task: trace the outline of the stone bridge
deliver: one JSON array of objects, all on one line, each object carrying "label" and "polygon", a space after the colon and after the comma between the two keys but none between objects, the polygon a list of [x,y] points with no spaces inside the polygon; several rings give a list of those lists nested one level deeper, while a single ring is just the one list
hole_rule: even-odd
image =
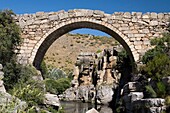
[{"label": "stone bridge", "polygon": [[87,28],[99,30],[104,32],[110,35],[120,43],[125,49],[129,55],[132,63],[138,63],[141,57],[147,50],[151,48],[150,40],[157,37],[161,37],[163,32],[165,32],[168,24],[168,20],[170,16],[170,13],[149,13],[143,14],[140,12],[131,12],[133,13],[126,12],[124,13],[120,12],[116,12],[113,14],[107,14],[102,11],[96,10],[77,9],[73,10],[70,10],[66,12],[62,10],[58,12],[38,12],[35,14],[24,14],[15,16],[14,18],[17,23],[22,29],[22,33],[21,35],[23,39],[23,43],[19,50],[18,60],[21,64],[25,64],[29,63],[34,65],[38,69],[43,58],[47,50],[54,41],[64,34],[76,29]]}]

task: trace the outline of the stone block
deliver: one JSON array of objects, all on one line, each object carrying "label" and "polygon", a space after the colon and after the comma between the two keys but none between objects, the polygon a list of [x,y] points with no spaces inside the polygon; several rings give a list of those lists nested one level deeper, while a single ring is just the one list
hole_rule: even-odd
[{"label": "stone block", "polygon": [[0,64],[0,70],[4,69],[3,68],[2,64]]},{"label": "stone block", "polygon": [[60,106],[60,104],[58,96],[53,94],[47,94],[43,95],[45,96],[44,104],[49,105],[55,106],[58,107]]},{"label": "stone block", "polygon": [[156,19],[157,17],[157,13],[151,13],[150,15],[152,16],[150,17]]},{"label": "stone block", "polygon": [[128,82],[128,83],[124,85],[123,90],[124,95],[125,94],[129,94],[129,92],[138,92],[139,90],[139,93],[142,89],[141,88],[141,84],[138,82]]},{"label": "stone block", "polygon": [[59,19],[58,15],[52,15],[48,17],[50,18],[49,19],[50,21],[57,20]]},{"label": "stone block", "polygon": [[160,107],[165,105],[165,99],[159,98],[150,98],[146,99],[142,99],[134,101],[134,106],[140,106],[143,105],[141,106],[154,107]]},{"label": "stone block", "polygon": [[129,92],[131,93],[127,95],[130,97],[131,102],[141,99],[144,97],[143,92]]},{"label": "stone block", "polygon": [[164,14],[162,13],[158,13],[158,19],[160,19],[164,18]]},{"label": "stone block", "polygon": [[129,12],[125,12],[123,16],[126,18],[131,18],[131,14]]},{"label": "stone block", "polygon": [[95,10],[94,13],[94,14],[103,16],[104,14],[104,12],[99,10]]},{"label": "stone block", "polygon": [[152,26],[154,26],[158,25],[158,21],[154,20],[150,22],[151,27]]},{"label": "stone block", "polygon": [[141,18],[142,14],[142,12],[137,12],[136,14],[137,18]]},{"label": "stone block", "polygon": [[143,17],[141,18],[145,19],[149,19],[149,15],[147,14],[145,14],[141,16]]},{"label": "stone block", "polygon": [[3,74],[4,76],[4,72],[0,71],[0,79],[1,81],[4,77]]},{"label": "stone block", "polygon": [[58,15],[60,20],[61,19],[68,18],[69,17],[68,13],[59,13]]},{"label": "stone block", "polygon": [[3,86],[3,82],[4,81],[0,80],[0,87]]},{"label": "stone block", "polygon": [[100,113],[94,108],[91,109],[86,112],[87,113]]}]

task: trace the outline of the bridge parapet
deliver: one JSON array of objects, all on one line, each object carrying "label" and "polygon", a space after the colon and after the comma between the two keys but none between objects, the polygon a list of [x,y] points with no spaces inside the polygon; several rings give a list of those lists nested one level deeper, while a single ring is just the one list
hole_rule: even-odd
[{"label": "bridge parapet", "polygon": [[[131,52],[135,62],[138,62],[143,54],[149,49],[151,49],[150,40],[157,37],[161,37],[163,32],[165,32],[168,24],[168,20],[170,17],[170,13],[147,13],[143,14],[140,12],[131,12],[133,13],[125,12],[116,12],[112,14],[107,14],[102,11],[96,10],[79,9],[76,9],[67,11],[62,10],[57,12],[38,12],[34,14],[26,14],[18,15],[14,17],[15,20],[22,30],[22,38],[24,38],[24,42],[22,46],[21,45],[20,55],[18,55],[18,59],[20,63],[24,64],[25,63],[33,63],[34,60],[41,45],[42,45],[49,35],[54,34],[55,31],[63,28],[60,34],[61,35],[75,29],[82,28],[90,28],[100,30],[107,33],[120,42],[125,48]],[[58,37],[49,39],[50,41],[44,44],[48,46],[43,50],[46,50],[49,46]],[[64,26],[68,26],[71,28],[64,28]],[[83,24],[77,25],[82,22]],[[45,53],[43,52],[42,56]]]}]

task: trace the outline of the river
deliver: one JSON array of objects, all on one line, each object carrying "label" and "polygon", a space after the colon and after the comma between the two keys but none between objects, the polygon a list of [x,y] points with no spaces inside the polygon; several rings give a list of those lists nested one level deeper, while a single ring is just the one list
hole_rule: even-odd
[{"label": "river", "polygon": [[[78,102],[74,102],[70,101],[72,102],[68,101],[60,101],[61,103],[61,105],[64,109],[65,113],[87,113],[85,112],[94,107],[95,107],[94,104],[88,103]],[[105,105],[98,105],[97,107],[97,111],[100,113],[113,113],[112,109],[109,107]]]}]

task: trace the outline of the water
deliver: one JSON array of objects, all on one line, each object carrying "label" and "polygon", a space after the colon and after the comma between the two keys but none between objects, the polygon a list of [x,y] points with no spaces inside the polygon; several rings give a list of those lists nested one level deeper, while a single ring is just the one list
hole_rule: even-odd
[{"label": "water", "polygon": [[[90,109],[95,107],[94,104],[88,103],[79,102],[65,101],[60,101],[63,108],[64,106],[64,109],[65,113],[86,113],[86,111],[88,111]],[[98,105],[97,107],[97,111],[100,113],[113,113],[112,109],[109,107],[105,105]]]}]

